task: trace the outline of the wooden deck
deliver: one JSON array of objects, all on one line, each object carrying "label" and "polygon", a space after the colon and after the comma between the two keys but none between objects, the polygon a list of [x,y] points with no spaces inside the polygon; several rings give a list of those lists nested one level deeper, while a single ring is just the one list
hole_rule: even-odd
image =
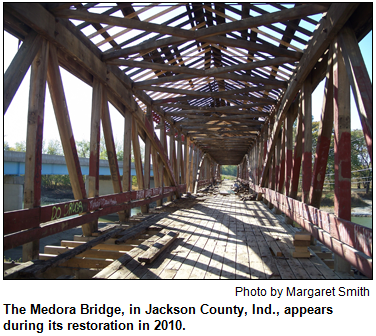
[{"label": "wooden deck", "polygon": [[157,225],[178,233],[178,238],[151,264],[140,263],[136,257],[143,252],[142,244],[128,253],[134,257],[124,264],[116,263],[98,273],[95,278],[120,279],[338,279],[343,276],[336,274],[312,251],[310,259],[300,259],[292,258],[294,228],[283,223],[283,217],[275,215],[263,202],[255,201],[241,201],[239,197],[233,194],[227,195],[219,194],[203,198],[202,202],[189,209],[180,209],[157,222]]},{"label": "wooden deck", "polygon": [[[74,236],[74,240],[61,240],[61,246],[45,246],[38,260],[9,269],[5,274],[7,278],[43,278],[96,279],[326,279],[355,278],[347,274],[333,271],[329,266],[333,267],[332,253],[320,244],[310,247],[310,258],[292,258],[293,236],[298,229],[286,224],[283,215],[277,215],[261,201],[244,201],[233,193],[222,194],[230,189],[232,184],[228,181],[221,184],[220,190],[196,197],[186,197],[168,205],[161,211],[155,211],[149,216],[140,216],[127,225],[109,224],[93,237]],[[357,279],[363,278],[355,275]]]}]

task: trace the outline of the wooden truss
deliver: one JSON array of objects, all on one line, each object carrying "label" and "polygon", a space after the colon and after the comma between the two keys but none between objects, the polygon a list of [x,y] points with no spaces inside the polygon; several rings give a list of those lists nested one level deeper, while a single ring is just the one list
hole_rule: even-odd
[{"label": "wooden truss", "polygon": [[[25,210],[4,214],[5,249],[25,244],[25,261],[36,257],[38,238],[82,224],[84,235],[89,236],[96,230],[97,217],[105,213],[118,212],[121,222],[129,218],[129,208],[141,205],[146,213],[148,204],[156,199],[159,205],[164,197],[179,197],[182,192],[193,191],[220,178],[220,165],[239,165],[239,178],[253,184],[256,190],[269,190],[295,199],[297,192],[300,168],[303,167],[303,203],[318,207],[322,189],[322,177],[325,172],[327,153],[333,122],[340,149],[348,131],[348,126],[338,121],[349,112],[338,103],[348,99],[350,84],[354,92],[369,152],[372,158],[372,87],[357,44],[372,28],[372,9],[369,4],[350,3],[284,4],[258,4],[196,3],[141,6],[127,2],[118,4],[76,3],[4,3],[4,29],[24,42],[4,75],[4,114],[8,108],[27,70],[31,66],[29,113],[37,122],[28,125],[25,183]],[[46,83],[49,87],[73,190],[80,216],[56,223],[49,223],[54,216],[52,207],[40,207],[41,146],[43,133],[44,98]],[[59,65],[93,88],[91,125],[89,189],[85,190],[66,103]],[[321,80],[326,77],[326,92],[315,164],[312,171],[311,134],[311,94]],[[102,123],[115,195],[98,197],[100,124]],[[124,118],[124,175],[120,177],[108,108],[109,101]],[[348,213],[341,210],[349,199],[348,178],[338,171],[337,216],[348,221]],[[133,146],[139,191],[131,191],[130,174],[130,147]],[[153,163],[156,188],[150,190],[150,158]],[[139,136],[145,143],[145,163],[141,162]],[[292,137],[292,123],[298,119],[298,129],[294,145]],[[345,162],[348,158],[345,151],[338,150],[338,160]]]}]

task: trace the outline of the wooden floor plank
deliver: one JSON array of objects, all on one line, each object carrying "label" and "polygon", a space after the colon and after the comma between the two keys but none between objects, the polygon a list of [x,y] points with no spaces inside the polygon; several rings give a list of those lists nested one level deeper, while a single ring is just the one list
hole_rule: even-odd
[{"label": "wooden floor plank", "polygon": [[139,247],[128,252],[132,257],[109,278],[144,279],[309,279],[340,278],[318,258],[298,259],[292,257],[294,228],[288,226],[282,221],[283,217],[275,215],[264,203],[255,201],[243,201],[237,196],[233,194],[212,196],[188,209],[181,208],[160,220],[156,225],[166,230],[176,231],[180,236],[154,261],[149,266],[134,259],[143,252]]}]

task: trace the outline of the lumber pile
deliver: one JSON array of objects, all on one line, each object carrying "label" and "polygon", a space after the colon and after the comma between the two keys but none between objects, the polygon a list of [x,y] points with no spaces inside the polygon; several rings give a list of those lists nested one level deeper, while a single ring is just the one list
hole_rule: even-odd
[{"label": "lumber pile", "polygon": [[299,232],[295,233],[294,238],[293,244],[295,248],[295,250],[292,255],[295,258],[310,258],[310,253],[308,250],[308,246],[310,246],[311,236],[309,232],[301,231],[303,232]]}]

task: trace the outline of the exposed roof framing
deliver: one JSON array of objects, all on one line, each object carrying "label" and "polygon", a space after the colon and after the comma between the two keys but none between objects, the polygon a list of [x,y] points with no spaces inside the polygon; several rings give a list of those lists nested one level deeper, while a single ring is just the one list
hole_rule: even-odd
[{"label": "exposed roof framing", "polygon": [[[317,27],[323,26],[322,15],[332,15],[337,19],[335,4],[317,3],[306,4],[298,3],[238,3],[153,3],[148,5],[139,3],[43,3],[31,5],[4,4],[4,28],[22,40],[33,30],[57,45],[60,64],[87,83],[91,84],[93,76],[110,86],[109,97],[115,106],[124,106],[136,113],[138,122],[142,121],[147,106],[151,106],[156,120],[163,116],[168,127],[184,134],[219,164],[238,164],[253,144],[265,122],[274,115],[279,118],[283,115],[305,77],[326,49]],[[69,50],[69,39],[58,29],[60,24],[78,39],[71,42],[77,52]],[[357,6],[342,4],[341,11],[346,14],[346,21]],[[318,40],[319,46],[312,47],[312,36]],[[277,120],[274,129],[275,133],[280,125]]]}]

